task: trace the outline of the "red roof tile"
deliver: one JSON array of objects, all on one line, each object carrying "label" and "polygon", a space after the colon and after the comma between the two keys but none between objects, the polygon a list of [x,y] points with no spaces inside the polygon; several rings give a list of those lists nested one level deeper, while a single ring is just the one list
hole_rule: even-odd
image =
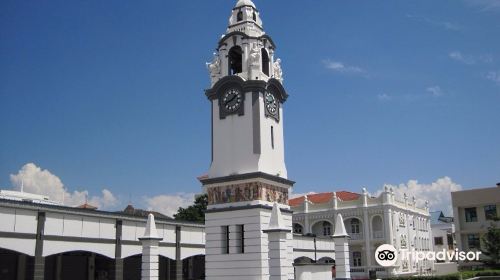
[{"label": "red roof tile", "polygon": [[[325,193],[321,193],[311,194],[307,195],[309,201],[315,204],[319,204],[326,203],[332,200],[333,196],[333,192],[327,192]],[[355,193],[346,191],[338,191],[337,193],[336,191],[337,198],[342,201],[346,201],[355,200],[359,198],[360,194]],[[293,207],[302,204],[304,201],[305,196],[300,196],[302,197],[292,198],[294,199],[289,199],[289,205]]]}]

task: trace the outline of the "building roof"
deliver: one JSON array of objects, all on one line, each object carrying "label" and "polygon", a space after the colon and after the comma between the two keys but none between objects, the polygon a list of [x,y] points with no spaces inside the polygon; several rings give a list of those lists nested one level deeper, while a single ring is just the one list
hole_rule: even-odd
[{"label": "building roof", "polygon": [[[333,192],[326,192],[324,193],[319,193],[311,194],[307,195],[308,200],[313,203],[316,204],[320,204],[330,202],[333,198]],[[336,192],[337,199],[338,199],[342,201],[349,201],[358,199],[360,196],[360,194],[347,191],[340,191]],[[293,207],[301,204],[304,202],[305,196],[299,196],[301,197],[294,198],[289,200],[289,205]]]},{"label": "building roof", "polygon": [[119,211],[129,215],[139,217],[148,217],[148,216],[150,213],[154,215],[154,217],[168,220],[172,220],[173,218],[155,211],[149,211],[141,209],[138,209],[134,208],[130,203],[123,211]]},{"label": "building roof", "polygon": [[431,225],[440,224],[452,223],[453,221],[453,217],[446,217],[442,211],[434,211],[429,213],[430,215],[430,219]]},{"label": "building roof", "polygon": [[88,209],[95,210],[99,208],[97,207],[87,203],[86,201],[85,203],[79,206],[76,207],[79,208]]}]

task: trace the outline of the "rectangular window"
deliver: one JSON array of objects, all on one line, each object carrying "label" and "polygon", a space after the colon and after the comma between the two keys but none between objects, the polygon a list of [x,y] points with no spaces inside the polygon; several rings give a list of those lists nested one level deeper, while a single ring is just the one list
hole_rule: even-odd
[{"label": "rectangular window", "polygon": [[352,233],[359,234],[360,232],[359,224],[355,224],[351,225],[351,227]]},{"label": "rectangular window", "polygon": [[222,254],[229,254],[229,226],[222,226],[221,229],[221,242]]},{"label": "rectangular window", "polygon": [[244,240],[244,225],[237,225],[236,227],[237,229],[236,236],[236,252],[239,253],[244,253],[244,245],[245,247]]},{"label": "rectangular window", "polygon": [[485,208],[484,209],[485,215],[486,220],[494,220],[497,216],[497,212],[496,205],[487,205],[483,207]]},{"label": "rectangular window", "polygon": [[443,237],[435,237],[434,240],[434,245],[443,245]]},{"label": "rectangular window", "polygon": [[274,148],[274,130],[272,125],[271,127],[271,144],[273,150]]},{"label": "rectangular window", "polygon": [[476,208],[474,207],[470,208],[466,208],[464,209],[465,213],[465,218],[466,222],[477,222],[477,215]]},{"label": "rectangular window", "polygon": [[362,266],[361,257],[361,252],[354,252],[352,253],[353,255],[353,266],[355,267]]},{"label": "rectangular window", "polygon": [[467,235],[468,247],[470,249],[479,249],[480,247],[480,243],[479,234],[469,234]]}]

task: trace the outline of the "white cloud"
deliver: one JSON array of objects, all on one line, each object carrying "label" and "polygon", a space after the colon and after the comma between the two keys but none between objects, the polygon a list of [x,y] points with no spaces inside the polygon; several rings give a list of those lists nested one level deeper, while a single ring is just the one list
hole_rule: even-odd
[{"label": "white cloud", "polygon": [[414,20],[426,23],[430,25],[436,26],[444,29],[447,30],[457,31],[462,29],[463,28],[459,25],[455,23],[446,21],[435,20],[427,17],[415,15],[407,15],[406,14],[407,18],[414,19]]},{"label": "white cloud", "polygon": [[[438,178],[435,182],[428,184],[422,184],[415,180],[409,180],[406,184],[392,185],[387,185],[393,188],[396,196],[399,200],[403,199],[405,192],[410,200],[414,196],[417,201],[417,205],[423,206],[428,200],[431,211],[435,211],[440,210],[444,212],[448,215],[452,215],[451,196],[451,192],[462,190],[462,186],[452,181],[452,179],[448,177]],[[381,193],[384,190],[378,190],[377,195]]]},{"label": "white cloud", "polygon": [[392,96],[389,95],[385,93],[381,94],[378,94],[377,97],[378,100],[384,102],[392,100]]},{"label": "white cloud", "polygon": [[443,90],[438,86],[431,86],[426,89],[426,91],[432,94],[432,96],[437,97],[443,96],[444,94]]},{"label": "white cloud", "polygon": [[465,2],[471,6],[477,7],[478,8],[482,11],[500,11],[500,0],[465,0]]},{"label": "white cloud", "polygon": [[341,73],[358,74],[366,74],[366,71],[360,67],[354,66],[345,65],[344,63],[336,61],[328,60],[324,60],[323,63],[327,69],[333,70],[333,71]]},{"label": "white cloud", "polygon": [[473,64],[476,62],[473,60],[469,57],[465,58],[461,53],[461,52],[458,51],[454,51],[449,53],[449,57],[454,60],[457,61],[467,64]]},{"label": "white cloud", "polygon": [[474,55],[467,55],[463,54],[459,51],[453,51],[448,54],[448,55],[451,59],[468,65],[472,65],[478,63],[491,63],[493,62],[493,58],[492,56],[488,54]]},{"label": "white cloud", "polygon": [[173,195],[159,195],[151,197],[145,197],[144,199],[148,210],[156,211],[171,217],[177,212],[179,207],[185,208],[193,204],[195,199],[195,193],[178,193]]},{"label": "white cloud", "polygon": [[27,163],[15,174],[10,174],[10,180],[15,189],[19,191],[22,185],[25,187],[23,189],[25,192],[49,196],[48,197],[52,200],[60,202],[64,202],[65,205],[72,206],[77,206],[83,204],[88,199],[89,204],[96,206],[101,209],[106,209],[118,205],[118,200],[109,190],[105,189],[102,190],[102,196],[93,196],[88,198],[88,191],[74,191],[71,193],[65,189],[64,185],[58,176],[54,175],[48,170],[44,170],[33,163]]},{"label": "white cloud", "polygon": [[486,76],[487,79],[492,81],[496,83],[496,84],[500,86],[500,70],[498,71],[490,71]]}]

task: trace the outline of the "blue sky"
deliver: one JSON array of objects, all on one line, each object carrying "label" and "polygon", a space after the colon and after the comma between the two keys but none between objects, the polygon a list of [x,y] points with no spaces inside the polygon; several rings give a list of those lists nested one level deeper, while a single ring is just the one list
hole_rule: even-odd
[{"label": "blue sky", "polygon": [[[295,192],[346,190],[359,191],[364,186],[374,193],[386,183],[396,185],[415,180],[424,187],[444,177],[463,188],[491,186],[500,180],[500,0],[458,1],[256,1],[267,32],[278,45],[277,54],[282,60],[286,88],[290,95],[284,110],[286,157],[289,178],[297,181]],[[31,163],[57,177],[68,191],[86,191],[98,197],[104,187],[120,201],[113,206],[119,208],[129,200],[140,205],[152,206],[147,201],[163,194],[192,194],[200,191],[200,184],[195,178],[208,170],[210,158],[210,109],[203,90],[209,86],[209,77],[205,66],[227,24],[234,1],[0,1],[0,187],[9,189],[17,183],[13,178],[25,164]]]}]

